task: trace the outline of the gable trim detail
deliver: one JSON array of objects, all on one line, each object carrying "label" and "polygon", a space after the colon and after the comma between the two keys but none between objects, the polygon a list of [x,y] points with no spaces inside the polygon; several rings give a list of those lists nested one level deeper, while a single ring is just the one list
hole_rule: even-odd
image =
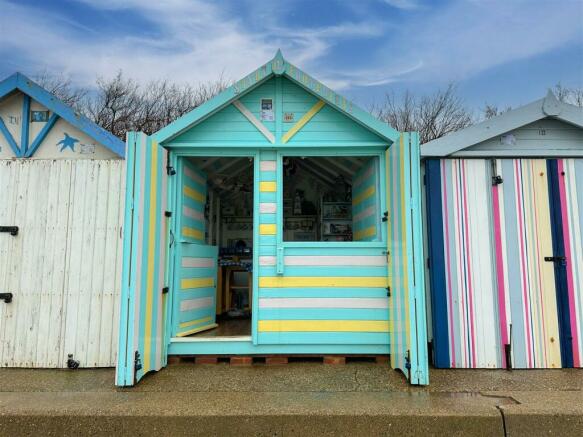
[{"label": "gable trim detail", "polygon": [[257,119],[254,115],[242,102],[238,100],[233,100],[233,106],[235,106],[249,122],[255,126],[266,138],[271,144],[275,143],[275,138],[272,132],[267,129],[263,123]]},{"label": "gable trim detail", "polygon": [[285,144],[311,120],[326,104],[323,100],[320,100],[308,110],[282,137],[282,143]]}]

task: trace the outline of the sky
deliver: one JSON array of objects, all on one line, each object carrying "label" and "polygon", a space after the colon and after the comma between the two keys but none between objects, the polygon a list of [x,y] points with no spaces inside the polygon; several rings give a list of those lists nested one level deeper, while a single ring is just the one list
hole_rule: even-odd
[{"label": "sky", "polygon": [[287,60],[365,108],[382,101],[386,93],[401,93],[408,89],[416,95],[429,94],[454,82],[468,108],[478,110],[488,103],[502,107],[522,105],[544,96],[548,88],[559,82],[568,87],[583,87],[583,0],[214,0],[0,0],[0,79],[17,71],[33,76],[42,72],[64,75],[80,86],[92,87],[97,77],[111,77],[119,71],[145,84],[148,80],[166,78],[181,83],[196,83],[210,81],[220,76],[232,80],[239,79],[273,57],[279,47]]}]

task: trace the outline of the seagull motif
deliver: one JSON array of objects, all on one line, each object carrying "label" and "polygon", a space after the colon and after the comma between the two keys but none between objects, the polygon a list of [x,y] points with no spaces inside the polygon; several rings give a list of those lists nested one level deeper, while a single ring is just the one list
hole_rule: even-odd
[{"label": "seagull motif", "polygon": [[57,143],[57,146],[62,145],[60,152],[63,152],[66,148],[70,148],[74,153],[74,149],[75,143],[79,142],[80,140],[70,136],[69,134],[65,132],[64,134],[65,136],[61,141]]}]

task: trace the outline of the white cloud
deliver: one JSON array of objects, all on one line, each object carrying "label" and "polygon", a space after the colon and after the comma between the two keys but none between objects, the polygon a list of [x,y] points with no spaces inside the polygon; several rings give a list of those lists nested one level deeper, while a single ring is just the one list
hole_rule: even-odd
[{"label": "white cloud", "polygon": [[383,0],[384,2],[385,3],[391,6],[399,9],[403,9],[407,10],[416,9],[419,7],[419,3],[415,0]]},{"label": "white cloud", "polygon": [[298,64],[305,66],[325,56],[338,40],[345,38],[366,38],[382,35],[380,28],[376,23],[338,23],[333,26],[297,29],[280,27],[272,22],[252,31],[241,19],[212,3],[199,0],[167,0],[161,1],[123,0],[81,0],[86,4],[96,9],[115,13],[122,10],[137,14],[143,19],[151,23],[151,28],[145,28],[141,34],[119,36],[80,28],[73,22],[67,20],[64,14],[53,13],[0,0],[2,32],[5,36],[0,52],[18,53],[26,72],[31,73],[41,70],[64,72],[83,85],[92,85],[96,76],[111,76],[121,69],[128,75],[140,81],[164,77],[180,82],[189,82],[214,80],[222,71],[227,78],[238,79],[271,58],[280,46],[285,56]]}]

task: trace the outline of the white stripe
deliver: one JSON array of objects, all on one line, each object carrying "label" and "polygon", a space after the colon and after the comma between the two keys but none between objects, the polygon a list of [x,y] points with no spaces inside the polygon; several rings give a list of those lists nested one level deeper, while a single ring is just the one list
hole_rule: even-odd
[{"label": "white stripe", "polygon": [[196,220],[200,221],[204,221],[204,214],[201,212],[187,206],[183,206],[183,215]]},{"label": "white stripe", "polygon": [[276,203],[260,203],[259,205],[259,209],[260,213],[276,213]]},{"label": "white stripe", "polygon": [[184,300],[180,302],[180,311],[188,311],[194,309],[204,308],[209,307],[213,305],[213,297],[206,297],[204,298],[200,298],[194,299]]},{"label": "white stripe", "polygon": [[388,298],[261,298],[259,301],[259,308],[328,308],[365,309],[388,309]]},{"label": "white stripe", "polygon": [[272,132],[267,129],[254,115],[254,114],[249,111],[239,100],[233,101],[233,105],[256,127],[271,143],[275,143],[275,138]]},{"label": "white stripe", "polygon": [[263,171],[276,171],[276,161],[261,161],[260,164],[260,170]]},{"label": "white stripe", "polygon": [[374,214],[375,210],[375,206],[370,206],[365,209],[357,214],[353,216],[353,222],[357,222]]},{"label": "white stripe", "polygon": [[206,185],[206,180],[200,175],[187,165],[184,165],[184,171],[185,175],[189,177],[191,179],[203,185]]},{"label": "white stripe", "polygon": [[387,258],[381,254],[377,256],[284,256],[284,264],[290,266],[387,266]]},{"label": "white stripe", "polygon": [[189,268],[210,268],[215,267],[216,263],[215,258],[193,257],[182,257],[182,267]]},{"label": "white stripe", "polygon": [[272,266],[276,265],[276,257],[274,256],[260,256],[259,259],[259,264],[262,266]]}]

